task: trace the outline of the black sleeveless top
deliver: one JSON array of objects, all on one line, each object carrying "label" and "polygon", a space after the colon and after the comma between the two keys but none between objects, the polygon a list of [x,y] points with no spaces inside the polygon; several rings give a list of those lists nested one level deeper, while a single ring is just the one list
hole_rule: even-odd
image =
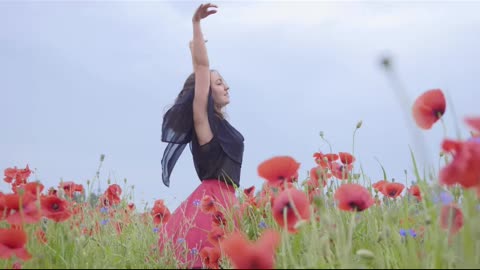
[{"label": "black sleeveless top", "polygon": [[[217,118],[218,124],[224,126],[220,128],[217,125],[212,140],[205,144],[200,146],[195,132],[193,132],[193,138],[190,144],[190,148],[192,153],[194,165],[198,176],[200,180],[209,179],[216,179],[238,187],[240,186],[240,177],[243,152],[243,136],[224,119]],[[232,132],[232,134],[224,134],[228,132]],[[231,140],[226,141],[226,137]]]},{"label": "black sleeveless top", "polygon": [[162,160],[162,179],[164,184],[168,187],[170,183],[170,176],[177,161],[184,149],[186,144],[190,144],[190,148],[192,153],[195,169],[200,180],[209,179],[217,179],[233,185],[240,186],[240,174],[244,149],[244,139],[241,133],[236,130],[228,121],[219,117],[214,110],[214,104],[211,92],[209,93],[208,108],[208,116],[210,125],[213,135],[213,139],[205,145],[200,146],[196,137],[193,122],[193,103],[194,91],[189,91],[178,98],[176,102],[165,114],[163,118],[162,131],[162,142],[168,142]]}]

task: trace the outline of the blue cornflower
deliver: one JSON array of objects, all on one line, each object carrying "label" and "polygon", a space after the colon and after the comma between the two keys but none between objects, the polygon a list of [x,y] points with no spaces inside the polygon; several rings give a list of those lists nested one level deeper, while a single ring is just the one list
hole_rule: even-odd
[{"label": "blue cornflower", "polygon": [[100,212],[104,214],[108,213],[108,210],[110,210],[106,207],[102,207],[100,210]]},{"label": "blue cornflower", "polygon": [[101,221],[101,225],[106,225],[108,223],[108,219],[103,220]]},{"label": "blue cornflower", "polygon": [[193,201],[193,205],[198,207],[200,205],[200,201],[201,200],[197,199]]},{"label": "blue cornflower", "polygon": [[191,254],[194,255],[198,254],[198,249],[196,248],[192,248],[190,251]]},{"label": "blue cornflower", "polygon": [[444,205],[448,205],[452,203],[453,201],[453,197],[450,193],[446,192],[442,192],[440,195],[440,199],[441,201]]},{"label": "blue cornflower", "polygon": [[406,230],[402,229],[400,229],[399,232],[402,237],[406,237]]},{"label": "blue cornflower", "polygon": [[154,229],[153,227],[153,232],[156,233],[160,232],[159,231],[159,228],[155,227]]},{"label": "blue cornflower", "polygon": [[435,203],[439,203],[439,202],[443,204],[444,205],[448,205],[453,202],[453,196],[449,193],[444,191],[437,195],[435,194],[433,197],[433,202]]},{"label": "blue cornflower", "polygon": [[409,232],[411,236],[415,238],[417,236],[416,232],[412,229],[410,229]]},{"label": "blue cornflower", "polygon": [[261,221],[258,226],[263,229],[267,228],[267,226],[265,222],[263,221]]},{"label": "blue cornflower", "polygon": [[185,239],[183,238],[178,238],[177,240],[177,244],[178,242],[180,244],[185,242]]}]

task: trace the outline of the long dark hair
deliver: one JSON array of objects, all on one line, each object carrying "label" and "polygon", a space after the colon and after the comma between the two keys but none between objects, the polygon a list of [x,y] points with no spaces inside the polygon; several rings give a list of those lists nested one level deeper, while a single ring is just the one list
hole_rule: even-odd
[{"label": "long dark hair", "polygon": [[185,81],[182,89],[175,100],[175,103],[177,103],[186,95],[193,92],[195,87],[195,73],[191,73],[187,78],[186,81]]}]

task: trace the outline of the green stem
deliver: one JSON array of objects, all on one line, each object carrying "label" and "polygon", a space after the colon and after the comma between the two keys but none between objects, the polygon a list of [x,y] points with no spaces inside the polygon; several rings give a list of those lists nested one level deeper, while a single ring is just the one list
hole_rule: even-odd
[{"label": "green stem", "polygon": [[[447,131],[445,123],[443,120],[443,118],[440,118],[440,121],[442,125],[443,133],[445,139],[447,136]],[[445,153],[444,155],[445,165],[449,164],[448,163],[448,157]]]},{"label": "green stem", "polygon": [[353,135],[352,142],[352,154],[354,157],[355,143],[355,136],[356,132],[358,129],[359,128],[355,128]]}]

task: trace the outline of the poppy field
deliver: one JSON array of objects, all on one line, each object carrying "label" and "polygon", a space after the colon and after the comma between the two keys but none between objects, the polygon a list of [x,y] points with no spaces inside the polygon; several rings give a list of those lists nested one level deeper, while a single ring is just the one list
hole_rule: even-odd
[{"label": "poppy field", "polygon": [[[198,211],[212,216],[212,229],[208,233],[209,245],[200,250],[186,249],[184,253],[201,257],[205,269],[338,268],[372,269],[381,268],[478,268],[480,264],[480,130],[480,117],[464,116],[461,122],[472,131],[466,139],[445,138],[438,149],[442,161],[437,171],[424,171],[418,168],[412,152],[413,172],[407,181],[391,181],[384,170],[384,179],[372,179],[362,173],[354,154],[346,152],[325,153],[312,151],[312,166],[307,176],[303,177],[299,174],[300,165],[292,156],[277,156],[266,159],[258,165],[258,175],[264,181],[258,191],[255,186],[236,189],[238,201],[230,210],[219,207],[214,198],[206,196],[197,202]],[[175,259],[172,249],[177,243],[160,250],[158,244],[163,225],[172,215],[160,197],[149,209],[138,209],[129,199],[129,190],[118,184],[110,184],[103,193],[92,197],[91,183],[60,182],[56,187],[46,187],[40,182],[34,180],[29,165],[14,165],[4,169],[3,179],[12,189],[0,192],[0,265],[5,269],[40,268],[187,268],[189,264],[183,264]],[[447,106],[442,89],[431,89],[417,97],[411,109],[417,127],[426,130],[441,122]]]}]

